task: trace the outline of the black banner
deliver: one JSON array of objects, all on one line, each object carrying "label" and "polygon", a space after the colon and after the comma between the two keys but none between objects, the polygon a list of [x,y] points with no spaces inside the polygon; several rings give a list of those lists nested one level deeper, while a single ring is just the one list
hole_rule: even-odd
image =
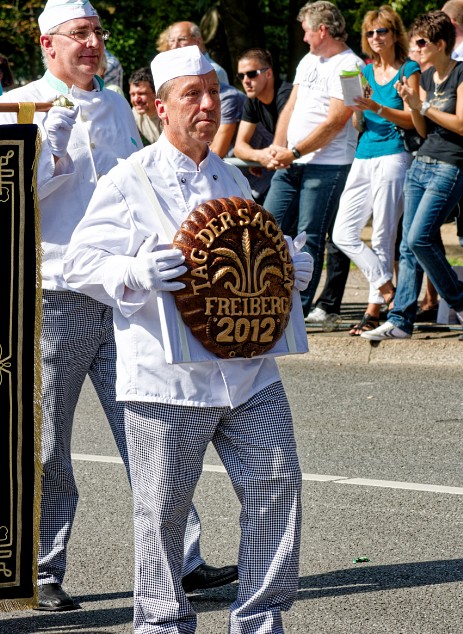
[{"label": "black banner", "polygon": [[3,312],[0,333],[0,597],[0,610],[24,609],[36,605],[36,594],[38,535],[40,515],[40,487],[41,473],[40,450],[41,415],[40,402],[40,353],[39,344],[41,313],[40,254],[40,220],[35,188],[35,172],[40,150],[40,133],[36,125],[0,125],[0,214],[2,245],[0,251],[0,268]]}]

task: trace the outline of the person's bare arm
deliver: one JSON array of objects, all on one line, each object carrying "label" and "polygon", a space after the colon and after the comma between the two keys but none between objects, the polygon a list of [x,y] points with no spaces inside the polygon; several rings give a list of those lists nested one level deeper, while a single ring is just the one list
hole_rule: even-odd
[{"label": "person's bare arm", "polygon": [[[375,113],[398,126],[408,129],[413,129],[414,125],[413,126],[412,116],[408,108],[402,109],[398,109],[387,106],[382,106],[374,100],[375,96],[373,92],[371,97],[359,98],[355,100],[357,105],[354,109],[364,112],[365,110],[369,110]],[[407,80],[408,85],[412,91],[416,91],[418,94],[419,88],[420,74],[417,72],[411,75]],[[400,86],[399,82],[397,82],[396,86]]]},{"label": "person's bare arm", "polygon": [[262,166],[267,167],[272,157],[269,148],[265,148],[257,149],[251,146],[251,140],[258,124],[247,122],[242,120],[239,125],[238,130],[237,137],[235,142],[234,151],[235,156],[244,160],[259,162]]},{"label": "person's bare arm", "polygon": [[[313,130],[303,139],[297,143],[297,148],[301,155],[307,154],[315,151],[329,144],[339,133],[352,115],[352,108],[345,106],[343,101],[335,98],[331,98],[327,116],[328,117]],[[291,148],[279,146],[275,142],[271,147],[273,151],[274,168],[276,169],[290,165],[295,158]]]},{"label": "person's bare arm", "polygon": [[426,118],[430,119],[440,126],[461,135],[463,134],[463,82],[457,87],[457,97],[456,110],[455,114],[444,112],[432,106],[426,112],[425,116],[421,115],[420,111],[427,97],[424,89],[420,86],[418,92],[411,87],[406,79],[402,85],[398,85],[397,89],[404,101],[411,109],[411,114],[415,128],[424,139],[427,132]]},{"label": "person's bare arm", "polygon": [[280,113],[278,119],[274,137],[274,145],[286,147],[287,143],[287,131],[290,119],[293,112],[298,92],[298,85],[295,85],[293,88],[288,100]]}]

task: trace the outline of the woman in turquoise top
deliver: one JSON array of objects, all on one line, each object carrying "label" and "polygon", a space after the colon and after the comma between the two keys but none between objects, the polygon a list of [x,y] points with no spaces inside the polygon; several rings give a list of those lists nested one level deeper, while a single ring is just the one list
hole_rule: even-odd
[{"label": "woman in turquoise top", "polygon": [[[362,71],[369,85],[368,96],[357,99],[353,120],[355,126],[362,131],[357,150],[340,202],[333,233],[333,241],[359,268],[370,282],[370,288],[367,309],[361,321],[353,327],[349,334],[358,335],[379,325],[379,314],[382,303],[390,304],[393,299],[394,248],[398,224],[403,211],[403,185],[406,173],[413,156],[406,151],[397,127],[413,129],[411,113],[404,109],[403,101],[394,86],[402,74],[417,90],[419,85],[419,64],[406,58],[409,42],[401,18],[389,6],[385,5],[366,13],[362,27],[362,48],[364,53],[374,60]],[[371,216],[372,222],[371,248],[361,240],[361,232]]]}]

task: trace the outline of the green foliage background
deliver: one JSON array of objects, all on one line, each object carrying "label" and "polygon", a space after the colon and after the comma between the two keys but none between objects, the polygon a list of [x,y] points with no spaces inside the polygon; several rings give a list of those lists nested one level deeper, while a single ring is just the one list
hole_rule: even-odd
[{"label": "green foliage background", "polygon": [[[307,49],[302,40],[302,32],[296,17],[300,7],[306,4],[304,0],[193,0],[123,0],[119,1],[93,0],[94,6],[100,13],[104,26],[112,32],[108,47],[123,63],[125,82],[133,70],[150,63],[156,52],[156,40],[160,32],[169,24],[178,20],[191,20],[199,24],[206,13],[217,7],[222,17],[222,38],[208,43],[215,58],[227,68],[230,77],[234,76],[236,54],[246,46],[263,45],[272,51],[276,64],[281,73],[292,78],[296,64]],[[22,82],[33,80],[43,73],[40,51],[37,18],[45,4],[44,0],[7,1],[0,5],[0,52],[9,57],[16,80]],[[350,35],[348,44],[359,53],[360,27],[365,12],[384,3],[365,0],[338,0],[337,4],[345,17]],[[431,0],[399,0],[389,3],[401,16],[407,28],[415,16],[426,11],[439,8],[444,4]]]}]

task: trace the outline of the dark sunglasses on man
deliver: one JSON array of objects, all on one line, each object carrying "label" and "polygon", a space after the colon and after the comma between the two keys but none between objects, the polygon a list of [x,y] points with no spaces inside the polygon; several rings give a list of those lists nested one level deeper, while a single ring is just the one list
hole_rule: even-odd
[{"label": "dark sunglasses on man", "polygon": [[249,79],[253,79],[257,77],[259,75],[268,70],[268,66],[260,69],[248,71],[244,73],[237,73],[237,76],[240,81],[243,81],[246,76]]}]

